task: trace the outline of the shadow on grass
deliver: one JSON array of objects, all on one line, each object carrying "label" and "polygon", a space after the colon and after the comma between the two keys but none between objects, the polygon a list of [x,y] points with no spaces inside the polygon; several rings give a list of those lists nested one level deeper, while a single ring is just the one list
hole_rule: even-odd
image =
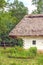
[{"label": "shadow on grass", "polygon": [[34,57],[18,57],[12,56],[8,56],[8,58],[12,58],[19,59],[34,59]]}]

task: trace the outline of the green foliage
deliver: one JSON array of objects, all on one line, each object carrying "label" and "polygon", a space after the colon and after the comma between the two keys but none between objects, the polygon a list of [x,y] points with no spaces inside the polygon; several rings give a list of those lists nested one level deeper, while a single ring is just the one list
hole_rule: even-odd
[{"label": "green foliage", "polygon": [[37,8],[35,11],[32,12],[35,14],[42,14],[43,12],[43,1],[41,0],[32,0],[32,4],[34,5],[35,4]]},{"label": "green foliage", "polygon": [[23,41],[20,37],[18,40],[17,38],[17,45],[21,47],[23,46]]},{"label": "green foliage", "polygon": [[[3,41],[4,40],[6,42],[8,41],[9,42],[10,40],[8,41],[9,38],[8,35],[9,35],[10,30],[12,30],[13,27],[15,26],[15,23],[16,23],[16,18],[15,17],[11,17],[10,13],[5,12],[4,14],[3,12],[0,12],[0,38]],[[7,41],[6,41],[7,40]]]},{"label": "green foliage", "polygon": [[0,0],[0,8],[1,8],[5,7],[6,1],[4,0]]},{"label": "green foliage", "polygon": [[[15,48],[9,50],[10,54],[8,54],[8,56],[13,57],[25,57],[25,51],[22,47],[18,46],[13,47]],[[13,50],[13,51],[12,52],[12,50]]]},{"label": "green foliage", "polygon": [[[13,3],[9,3],[9,1],[6,2],[5,0],[0,0],[0,9],[4,9],[4,7],[7,8],[8,6],[9,9],[5,11],[4,10],[0,10],[0,41],[2,41],[3,43],[3,41],[8,42],[12,41],[15,42],[16,40],[17,39],[13,39],[15,40],[11,39],[8,37],[9,33],[16,25],[24,16],[25,15],[28,13],[28,9],[25,7],[23,3],[18,1],[19,0],[14,0],[14,2]],[[20,44],[20,46],[22,46],[22,41],[21,40],[18,40],[18,42],[20,41],[20,43],[18,43],[18,45]],[[6,40],[7,40],[8,41],[6,41]]]},{"label": "green foliage", "polygon": [[[0,17],[0,32],[2,33],[6,33],[7,32],[11,29],[13,28],[15,21],[16,23],[16,18],[14,17],[12,18],[10,14],[6,12],[6,13],[1,12]],[[1,31],[2,31],[3,32],[1,32]]]},{"label": "green foliage", "polygon": [[[21,47],[14,46],[16,47],[8,47],[5,49],[2,47],[0,47],[0,65],[43,65],[43,54],[38,54],[35,56],[34,57],[34,58],[29,56],[29,54],[27,55],[25,54],[29,53],[29,50],[26,50]],[[19,56],[22,55],[20,56],[24,58],[20,58]],[[14,55],[15,53],[16,55]],[[17,58],[18,56],[19,58]],[[28,56],[28,60],[27,58]],[[16,53],[17,53],[18,54],[16,54]],[[11,57],[8,57],[9,56]],[[30,57],[30,58],[29,59],[29,57]]]},{"label": "green foliage", "polygon": [[27,14],[28,14],[28,10],[24,5],[23,3],[18,1],[19,0],[14,0],[14,2],[9,6],[13,7],[9,9],[9,12],[11,12],[11,16],[15,17],[14,16],[16,17],[18,22]]},{"label": "green foliage", "polygon": [[33,47],[28,50],[26,50],[22,47],[18,46],[16,46],[11,48],[7,48],[4,50],[5,49],[1,50],[1,54],[7,54],[7,57],[13,57],[11,58],[15,57],[20,58],[18,57],[23,58],[34,58],[37,54],[37,48],[33,48]]},{"label": "green foliage", "polygon": [[37,49],[35,48],[31,48],[28,50],[26,50],[19,46],[15,46],[15,47],[8,49],[5,51],[4,52],[4,53],[8,53],[8,57],[14,57],[27,58],[31,58],[35,57],[37,53]]},{"label": "green foliage", "polygon": [[31,47],[29,50],[29,56],[32,57],[36,56],[37,52],[37,48],[35,47]]}]

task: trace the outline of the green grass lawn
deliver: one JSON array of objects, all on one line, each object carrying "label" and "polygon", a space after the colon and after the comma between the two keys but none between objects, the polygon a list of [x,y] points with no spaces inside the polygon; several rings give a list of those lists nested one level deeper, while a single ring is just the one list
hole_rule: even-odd
[{"label": "green grass lawn", "polygon": [[[11,48],[9,47],[5,49],[2,47],[0,47],[0,65],[43,65],[43,54],[37,54],[34,58],[30,58],[26,59],[27,58],[23,59],[25,58],[20,59],[22,58],[12,58],[14,57],[10,58],[10,56],[9,58],[10,52],[12,53],[14,52],[11,52],[11,49],[13,51],[14,48],[12,46]],[[21,52],[21,49],[20,50]],[[18,55],[18,52],[17,53]],[[13,54],[13,55],[14,55],[15,54]]]}]

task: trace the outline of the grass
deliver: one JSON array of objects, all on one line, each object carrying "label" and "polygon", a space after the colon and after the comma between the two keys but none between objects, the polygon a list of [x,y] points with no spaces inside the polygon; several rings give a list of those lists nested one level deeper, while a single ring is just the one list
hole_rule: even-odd
[{"label": "grass", "polygon": [[[9,46],[8,48],[4,49],[3,47],[0,47],[0,65],[43,65],[43,54],[38,54],[33,58],[24,59],[25,58],[21,59],[21,58],[14,58],[12,57],[12,58],[7,57],[11,54],[12,55],[12,52],[13,54],[15,53],[13,53],[14,52],[13,50],[15,49],[15,48],[12,47],[11,49]],[[19,51],[22,51],[23,49],[22,50],[20,49],[18,47]],[[20,53],[18,51],[14,51],[17,52],[17,54]],[[17,48],[16,49],[17,49]],[[12,51],[11,50],[12,50]],[[27,52],[27,51],[26,51]],[[25,52],[24,52],[25,53]]]}]

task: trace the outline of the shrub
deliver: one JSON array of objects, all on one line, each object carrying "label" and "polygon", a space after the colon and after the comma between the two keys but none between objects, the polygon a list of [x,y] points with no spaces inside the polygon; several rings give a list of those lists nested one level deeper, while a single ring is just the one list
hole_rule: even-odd
[{"label": "shrub", "polygon": [[19,57],[23,56],[24,50],[23,48],[19,46],[15,46],[15,52],[16,50],[15,55]]},{"label": "shrub", "polygon": [[23,41],[20,37],[18,40],[17,38],[17,45],[21,47],[23,46]]},{"label": "shrub", "polygon": [[29,50],[29,56],[32,57],[36,56],[37,52],[37,48],[35,47],[31,47]]},{"label": "shrub", "polygon": [[13,57],[26,57],[24,58],[28,57],[31,58],[35,56],[36,56],[37,52],[37,48],[36,47],[32,47],[28,50],[23,49],[23,47],[18,46],[14,46],[16,47],[9,49],[9,53],[8,56]]}]

